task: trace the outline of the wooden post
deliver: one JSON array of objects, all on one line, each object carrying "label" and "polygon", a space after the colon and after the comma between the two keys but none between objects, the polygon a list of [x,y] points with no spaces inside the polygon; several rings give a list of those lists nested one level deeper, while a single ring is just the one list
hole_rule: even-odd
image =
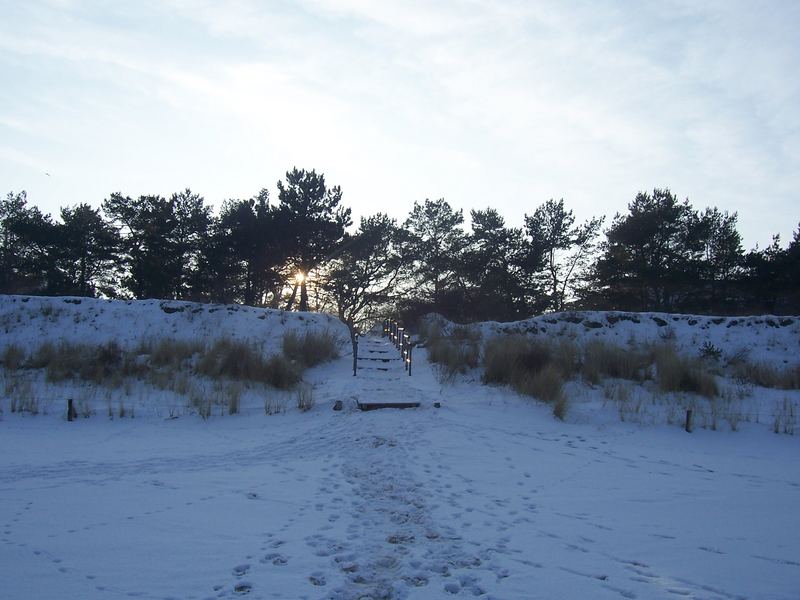
[{"label": "wooden post", "polygon": [[687,409],[686,413],[685,430],[686,432],[691,433],[693,425],[692,420],[693,413],[692,409]]},{"label": "wooden post", "polygon": [[413,348],[409,343],[407,362],[408,360],[408,375],[411,376],[412,364],[412,348]]},{"label": "wooden post", "polygon": [[73,399],[71,398],[69,399],[68,400],[68,413],[67,418],[70,422],[76,419],[77,417],[77,412],[74,406]]},{"label": "wooden post", "polygon": [[359,343],[358,338],[358,334],[356,334],[354,339],[355,339],[354,347],[353,360],[353,376],[357,376],[358,347]]}]

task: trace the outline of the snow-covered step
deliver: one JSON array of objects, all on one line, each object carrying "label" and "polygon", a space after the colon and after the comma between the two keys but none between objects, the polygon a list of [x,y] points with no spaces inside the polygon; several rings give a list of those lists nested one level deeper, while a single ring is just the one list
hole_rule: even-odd
[{"label": "snow-covered step", "polygon": [[385,408],[416,408],[421,404],[414,391],[408,387],[408,373],[399,351],[388,339],[363,338],[360,346],[358,360],[358,373],[362,376],[362,380],[370,382],[369,388],[362,387],[356,399],[358,408],[364,411],[368,411]]}]

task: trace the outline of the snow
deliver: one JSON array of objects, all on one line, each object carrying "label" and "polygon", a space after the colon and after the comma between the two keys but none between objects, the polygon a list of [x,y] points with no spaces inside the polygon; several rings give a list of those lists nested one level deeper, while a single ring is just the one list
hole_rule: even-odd
[{"label": "snow", "polygon": [[[635,313],[612,311],[573,311],[542,315],[520,321],[508,323],[485,322],[467,326],[481,333],[484,340],[499,334],[519,334],[537,336],[562,337],[581,342],[597,339],[623,346],[634,344],[658,343],[668,340],[676,344],[677,348],[687,354],[696,356],[704,344],[709,343],[723,351],[723,359],[744,352],[750,360],[785,364],[796,361],[800,350],[800,317],[780,316],[718,317],[651,312]],[[431,319],[451,328],[455,325],[438,315],[430,315]]]},{"label": "snow", "polygon": [[139,343],[166,338],[180,340],[232,338],[253,343],[263,348],[265,354],[276,353],[284,333],[290,330],[321,329],[331,330],[342,340],[350,340],[346,327],[337,319],[325,314],[307,313],[301,314],[237,305],[219,305],[167,300],[148,300],[130,301],[64,297],[0,296],[0,328],[5,334],[0,342],[0,351],[13,342],[28,348],[43,341],[76,343],[101,344],[114,341],[124,348],[135,348]]},{"label": "snow", "polygon": [[[255,408],[237,416],[163,418],[154,411],[137,411],[137,417],[110,420],[102,414],[68,423],[59,409],[35,416],[4,413],[0,422],[0,598],[142,598],[419,599],[456,597],[570,599],[667,598],[796,600],[800,595],[800,478],[797,436],[773,435],[765,424],[743,423],[739,432],[698,429],[690,435],[677,426],[620,423],[586,390],[571,422],[555,421],[549,408],[504,388],[483,386],[467,377],[442,386],[419,350],[411,378],[396,360],[384,371],[364,367],[353,377],[351,355],[307,372],[317,405],[306,414],[293,409],[269,417]],[[21,306],[39,316],[42,309],[6,298],[0,301],[0,322],[8,328],[5,343],[31,343],[52,335],[72,339],[115,335],[99,327],[81,336],[94,315],[128,343],[163,332],[185,334],[193,322],[202,335],[243,335],[274,348],[257,330],[336,326],[323,317],[268,311],[262,321],[256,309],[201,311],[190,322],[185,311],[166,314],[156,300],[132,305],[85,301],[64,306],[63,318],[47,321],[53,314],[15,320]],[[357,401],[421,401],[420,409],[359,412]],[[759,336],[782,336],[790,327],[761,325]],[[387,342],[369,338],[373,352],[389,348]],[[330,410],[336,399],[344,400],[341,413]],[[772,350],[798,340],[773,341]]]}]

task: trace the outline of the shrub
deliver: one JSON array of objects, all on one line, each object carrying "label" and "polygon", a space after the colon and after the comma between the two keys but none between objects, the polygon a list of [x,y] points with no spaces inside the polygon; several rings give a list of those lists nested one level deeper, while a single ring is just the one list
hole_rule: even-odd
[{"label": "shrub", "polygon": [[[92,349],[88,347],[78,348],[76,355],[81,356],[85,362],[72,376],[78,375],[80,378],[97,382],[103,381],[120,372],[122,368],[124,352],[117,342],[112,341]],[[69,352],[69,347],[65,349]]]},{"label": "shrub", "polygon": [[457,338],[437,334],[429,335],[428,344],[429,360],[437,365],[437,371],[441,382],[450,381],[459,373],[465,373],[470,369],[478,366],[480,353],[478,341],[474,338]]},{"label": "shrub", "polygon": [[668,344],[656,349],[656,357],[657,380],[659,386],[662,390],[670,392],[685,392],[696,393],[710,398],[718,395],[719,391],[717,383],[714,377],[686,358],[678,355],[674,347]]},{"label": "shrub", "polygon": [[581,368],[581,353],[578,347],[573,341],[563,338],[551,346],[551,359],[565,378],[570,378],[579,372]]},{"label": "shrub", "polygon": [[531,396],[543,401],[556,404],[564,401],[562,388],[564,381],[561,373],[555,365],[549,364],[539,370],[528,372],[519,376],[512,382],[512,386],[520,393]]},{"label": "shrub", "polygon": [[785,368],[780,368],[761,362],[752,362],[744,361],[734,365],[734,375],[738,380],[760,386],[769,388],[786,389],[800,389],[800,364]]},{"label": "shrub", "polygon": [[82,374],[90,375],[91,371],[91,362],[88,347],[63,343],[56,346],[50,345],[40,353],[39,360],[48,362],[44,366],[46,373],[46,381],[55,382],[73,378]]},{"label": "shrub", "polygon": [[630,348],[624,348],[598,340],[592,340],[585,345],[583,356],[583,362],[581,370],[584,379],[590,383],[597,384],[605,377],[641,381],[647,378],[648,366],[652,363],[652,358],[647,352]]},{"label": "shrub", "polygon": [[226,339],[220,339],[215,342],[200,358],[197,364],[197,372],[213,379],[218,379],[222,377],[266,383],[275,387],[286,389],[296,384],[300,378],[300,370],[283,356],[276,355],[266,359],[250,346],[243,342]]},{"label": "shrub", "polygon": [[337,358],[339,354],[337,341],[332,332],[327,330],[322,332],[308,331],[303,334],[293,331],[286,334],[283,339],[283,352],[286,357],[297,362],[306,367],[313,367],[321,363]]},{"label": "shrub", "polygon": [[263,382],[280,389],[287,389],[292,387],[300,381],[301,377],[301,373],[297,366],[281,355],[275,355],[267,361],[265,374],[268,375]]},{"label": "shrub", "polygon": [[148,349],[150,364],[156,367],[171,366],[176,367],[181,365],[196,354],[201,353],[203,349],[202,345],[197,341],[187,341],[171,339],[163,339]]},{"label": "shrub", "polygon": [[573,343],[567,342],[552,345],[540,340],[532,340],[521,335],[493,337],[485,346],[483,357],[484,374],[482,379],[486,383],[499,383],[512,386],[519,393],[531,396],[554,405],[554,415],[563,420],[567,407],[567,400],[563,393],[564,378],[577,367],[577,352]]},{"label": "shrub", "polygon": [[23,349],[15,344],[8,345],[3,352],[2,361],[5,368],[12,371],[17,370],[24,363],[25,357],[25,353]]},{"label": "shrub", "polygon": [[114,340],[105,344],[94,346],[62,342],[57,345],[47,342],[43,344],[29,357],[26,366],[35,369],[46,369],[46,380],[52,382],[75,378],[97,382],[105,381],[114,376],[122,376],[131,362],[129,357]]},{"label": "shrub", "polygon": [[483,356],[483,382],[488,383],[498,383],[510,385],[533,372],[537,372],[543,368],[549,363],[551,355],[548,348],[541,342],[530,340],[521,335],[511,335],[507,336],[497,336],[489,340],[485,346]]},{"label": "shrub", "polygon": [[465,325],[454,325],[451,330],[449,336],[453,341],[475,343],[479,342],[481,338],[481,334],[480,331],[469,326]]},{"label": "shrub", "polygon": [[564,420],[566,416],[568,405],[567,397],[562,393],[560,397],[553,405],[553,415],[560,420]]},{"label": "shrub", "polygon": [[700,349],[699,354],[700,358],[705,358],[715,360],[715,361],[721,359],[722,355],[722,350],[709,341],[706,341]]},{"label": "shrub", "polygon": [[56,353],[56,346],[50,342],[46,342],[41,345],[33,352],[29,358],[27,365],[30,368],[37,369],[46,368],[53,360]]}]

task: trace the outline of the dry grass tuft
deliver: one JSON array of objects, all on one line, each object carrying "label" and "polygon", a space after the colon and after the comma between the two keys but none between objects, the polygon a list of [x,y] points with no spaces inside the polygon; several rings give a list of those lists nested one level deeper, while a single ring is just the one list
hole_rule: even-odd
[{"label": "dry grass tuft", "polygon": [[521,374],[512,382],[512,386],[519,392],[536,398],[549,403],[555,403],[563,400],[563,377],[558,368],[551,364],[547,364],[542,368],[536,371],[531,371]]},{"label": "dry grass tuft", "polygon": [[339,357],[339,350],[336,337],[328,330],[320,332],[308,331],[302,335],[292,330],[283,337],[283,353],[289,359],[309,368]]},{"label": "dry grass tuft", "polygon": [[249,345],[243,342],[226,339],[220,339],[207,349],[197,362],[197,372],[212,379],[226,378],[264,383],[283,389],[293,387],[300,379],[300,369],[283,356],[277,355],[266,359]]},{"label": "dry grass tuft", "polygon": [[775,366],[761,362],[755,362],[744,361],[736,363],[733,367],[733,372],[735,377],[741,381],[762,387],[787,390],[794,389],[800,389],[800,364],[784,368]]},{"label": "dry grass tuft", "polygon": [[296,391],[296,400],[298,409],[302,412],[306,412],[312,409],[315,404],[315,400],[313,386],[306,384],[301,384]]},{"label": "dry grass tuft", "polygon": [[550,361],[550,351],[543,342],[530,340],[523,335],[509,335],[507,336],[497,336],[489,340],[485,346],[483,356],[483,382],[488,383],[498,383],[508,385],[512,385],[523,377],[533,372],[537,372],[545,367]]},{"label": "dry grass tuft", "polygon": [[19,346],[15,344],[11,344],[4,349],[2,356],[2,363],[6,370],[13,371],[19,369],[24,363],[26,356],[24,350]]},{"label": "dry grass tuft", "polygon": [[647,378],[649,366],[652,362],[652,356],[649,352],[640,349],[624,348],[598,340],[592,340],[585,345],[584,350],[583,362],[581,371],[585,380],[594,385],[598,384],[606,377],[637,381],[641,381]]},{"label": "dry grass tuft", "polygon": [[695,393],[710,398],[719,396],[719,388],[713,375],[704,370],[694,361],[678,355],[673,345],[666,344],[655,349],[655,360],[658,386],[664,391],[671,392],[684,392]]},{"label": "dry grass tuft", "polygon": [[483,378],[484,383],[498,383],[511,386],[520,393],[535,397],[543,401],[554,404],[554,414],[563,420],[567,407],[566,398],[563,393],[564,377],[576,367],[576,355],[573,345],[552,345],[539,340],[532,340],[520,335],[498,336],[488,341],[484,349],[483,360],[484,373]]},{"label": "dry grass tuft", "polygon": [[568,408],[568,403],[566,395],[561,394],[560,398],[554,402],[553,407],[553,415],[561,421],[565,420],[566,415]]},{"label": "dry grass tuft", "polygon": [[429,360],[437,365],[437,377],[441,383],[452,382],[457,374],[465,373],[469,370],[478,366],[480,354],[480,337],[474,332],[465,327],[454,327],[452,335],[445,335],[442,330],[431,327],[427,333],[427,344]]},{"label": "dry grass tuft", "polygon": [[281,414],[286,412],[287,402],[287,396],[283,393],[279,393],[277,394],[270,394],[266,396],[264,403],[264,410],[267,415]]},{"label": "dry grass tuft", "polygon": [[155,367],[179,367],[189,360],[195,355],[203,352],[204,348],[200,341],[196,340],[189,341],[169,339],[163,339],[147,348],[142,354],[149,354],[150,364]]},{"label": "dry grass tuft", "polygon": [[234,415],[240,413],[241,398],[243,391],[243,386],[239,383],[232,383],[224,388],[224,395],[229,415]]},{"label": "dry grass tuft", "polygon": [[784,397],[782,403],[777,403],[773,412],[774,420],[773,429],[774,433],[783,433],[794,436],[797,423],[798,404],[792,401],[788,398]]}]

